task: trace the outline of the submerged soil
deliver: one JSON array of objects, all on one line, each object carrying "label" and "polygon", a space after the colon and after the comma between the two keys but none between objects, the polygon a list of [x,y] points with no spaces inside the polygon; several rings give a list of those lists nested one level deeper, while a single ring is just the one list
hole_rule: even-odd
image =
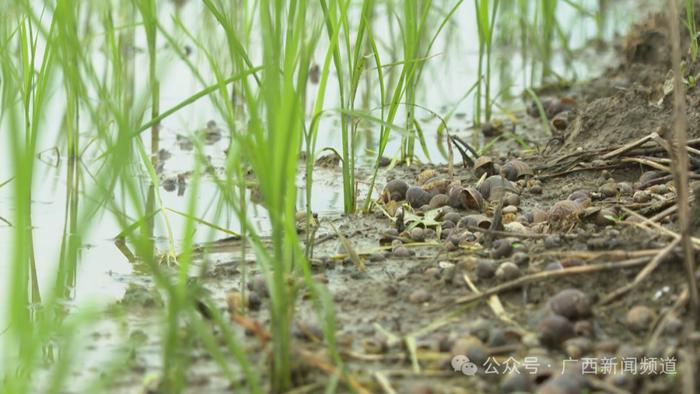
[{"label": "submerged soil", "polygon": [[[663,16],[654,15],[634,28],[620,48],[620,64],[598,78],[542,99],[552,109],[554,136],[546,135],[539,120],[520,113],[514,132],[532,142],[532,149],[515,151],[513,143],[497,144],[491,158],[494,167],[396,166],[381,170],[382,181],[389,185],[369,214],[346,216],[319,215],[312,260],[313,280],[326,288],[334,304],[337,350],[348,372],[338,374],[321,330],[327,322],[320,321],[311,296],[301,296],[294,323],[294,392],[322,392],[332,376],[340,378],[339,391],[415,393],[533,392],[550,393],[606,392],[678,392],[683,388],[679,374],[699,345],[687,314],[686,275],[678,247],[668,247],[673,239],[666,230],[676,231],[675,188],[668,171],[668,156],[659,140],[652,138],[628,149],[617,149],[656,132],[663,139],[673,121],[672,97],[667,90],[670,65],[667,25]],[[194,279],[231,321],[257,371],[268,371],[270,345],[265,338],[270,329],[268,291],[251,261],[240,261],[238,240],[225,240],[201,247],[201,275]],[[191,366],[186,377],[189,392],[246,392],[245,385],[232,387],[199,343],[187,343]],[[157,384],[143,385],[149,372],[156,370],[157,334],[149,335],[134,320],[127,329],[144,344],[135,347],[128,373],[119,382],[125,392],[142,385],[157,391]],[[163,313],[148,283],[130,288],[122,305],[149,315]],[[693,147],[700,148],[700,94],[695,86],[687,86],[689,138]],[[335,160],[318,167],[318,173],[340,178]],[[244,300],[239,278],[245,266],[252,283]],[[693,218],[698,236],[700,208],[695,204]],[[700,169],[694,160],[692,181],[696,185]],[[639,278],[641,269],[654,266],[650,274]],[[489,181],[500,174],[513,181]],[[249,308],[243,316],[238,308],[242,303]],[[697,65],[688,63],[685,68],[694,72]],[[623,292],[638,277],[638,284]]]}]

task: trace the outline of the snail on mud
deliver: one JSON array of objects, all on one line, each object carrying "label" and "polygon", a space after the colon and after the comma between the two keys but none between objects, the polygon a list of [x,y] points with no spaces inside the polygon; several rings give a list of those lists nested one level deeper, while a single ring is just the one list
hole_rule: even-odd
[{"label": "snail on mud", "polygon": [[461,203],[464,208],[473,210],[480,211],[484,208],[484,199],[479,191],[473,187],[469,186],[462,189],[460,195]]},{"label": "snail on mud", "polygon": [[557,348],[565,341],[575,336],[574,325],[566,318],[556,314],[551,314],[543,319],[538,326],[538,339],[542,345],[552,348]]},{"label": "snail on mud", "polygon": [[491,225],[491,220],[487,216],[480,214],[472,214],[463,216],[457,225],[460,227],[465,228],[469,226],[474,227],[479,227],[484,229],[488,229]]},{"label": "snail on mud", "polygon": [[480,156],[475,160],[474,165],[474,173],[477,178],[481,178],[485,173],[487,177],[488,176],[495,175],[496,171],[495,164],[493,160],[490,156]]},{"label": "snail on mud", "polygon": [[483,197],[490,201],[496,201],[501,198],[505,192],[509,191],[517,194],[518,192],[512,182],[499,175],[494,175],[485,179],[477,188]]},{"label": "snail on mud", "polygon": [[440,208],[449,204],[449,196],[445,194],[437,194],[433,196],[429,202],[429,206],[431,210],[432,209]]},{"label": "snail on mud", "polygon": [[553,117],[551,121],[551,125],[555,130],[562,131],[566,129],[569,123],[569,116],[570,112],[568,111],[562,111]]},{"label": "snail on mud", "polygon": [[422,185],[426,183],[430,180],[437,177],[438,175],[437,171],[433,169],[426,169],[419,174],[416,180],[416,182],[420,185]]},{"label": "snail on mud", "polygon": [[580,217],[584,210],[582,206],[579,202],[570,200],[562,200],[554,204],[549,211],[548,218],[548,222],[550,229],[559,230],[566,230],[575,227],[579,222]]},{"label": "snail on mud", "polygon": [[501,168],[500,172],[502,176],[511,181],[515,181],[523,177],[530,177],[534,175],[534,172],[530,166],[526,163],[520,160],[514,159],[505,163]]},{"label": "snail on mud", "polygon": [[446,178],[434,177],[425,182],[422,186],[422,189],[429,193],[435,193],[446,194],[448,191],[450,185],[450,181]]},{"label": "snail on mud", "polygon": [[433,196],[434,195],[430,193],[417,186],[409,186],[406,192],[406,201],[414,208],[419,208],[424,205],[428,205]]},{"label": "snail on mud", "polygon": [[583,292],[577,289],[569,288],[559,292],[549,300],[549,306],[553,312],[561,316],[574,320],[589,316],[591,313],[591,303],[587,295]]},{"label": "snail on mud", "polygon": [[405,181],[398,179],[389,181],[385,186],[382,195],[382,199],[385,203],[391,200],[396,201],[403,201],[406,197],[406,193],[409,187]]}]

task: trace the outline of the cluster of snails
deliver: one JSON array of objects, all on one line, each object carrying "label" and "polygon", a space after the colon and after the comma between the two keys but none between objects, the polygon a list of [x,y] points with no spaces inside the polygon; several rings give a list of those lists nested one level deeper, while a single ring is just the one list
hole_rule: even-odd
[{"label": "cluster of snails", "polygon": [[464,186],[457,180],[451,181],[446,177],[441,176],[433,169],[426,170],[418,175],[416,185],[411,185],[400,179],[393,180],[387,183],[382,194],[382,199],[385,203],[391,201],[405,201],[415,208],[423,211],[448,206],[452,208],[483,212],[486,208],[488,202],[498,201],[505,194],[505,205],[519,205],[519,199],[518,192],[520,188],[516,181],[535,174],[529,165],[519,160],[513,160],[509,161],[499,168],[490,157],[483,156],[476,160],[474,170],[476,175],[485,178],[476,187],[470,185]]},{"label": "cluster of snails", "polygon": [[[561,98],[541,98],[540,103],[544,112],[552,127],[556,130],[561,131],[565,130],[570,122],[571,115],[571,111],[574,107],[576,103],[574,99],[570,97],[563,97]],[[540,117],[540,111],[537,103],[533,102],[528,106],[527,111],[528,115],[536,118]]]}]

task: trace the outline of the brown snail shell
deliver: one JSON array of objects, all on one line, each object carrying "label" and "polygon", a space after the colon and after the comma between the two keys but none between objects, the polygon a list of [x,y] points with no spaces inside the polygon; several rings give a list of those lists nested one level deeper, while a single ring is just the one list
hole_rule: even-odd
[{"label": "brown snail shell", "polygon": [[590,192],[583,190],[577,190],[572,193],[568,196],[568,200],[574,201],[576,202],[583,207],[587,207],[590,206],[591,202]]},{"label": "brown snail shell", "polygon": [[448,190],[450,183],[448,179],[444,178],[440,178],[434,177],[427,181],[422,187],[424,190],[430,193],[437,193],[446,194]]},{"label": "brown snail shell", "polygon": [[474,170],[475,176],[479,178],[485,174],[488,176],[494,175],[496,173],[495,169],[495,165],[493,159],[489,156],[479,156],[475,161],[474,166]]},{"label": "brown snail shell", "polygon": [[565,341],[575,336],[574,325],[567,319],[559,315],[553,314],[544,318],[538,325],[538,340],[545,346],[551,348],[557,348]]},{"label": "brown snail shell", "polygon": [[627,312],[625,322],[628,328],[632,330],[637,332],[641,332],[645,331],[650,328],[652,324],[656,317],[655,312],[650,308],[646,306],[642,305],[636,305]]},{"label": "brown snail shell", "polygon": [[533,176],[534,172],[530,166],[526,163],[520,160],[514,159],[505,163],[501,168],[501,174],[507,179],[511,181],[515,181],[522,177]]},{"label": "brown snail shell", "polygon": [[427,192],[421,188],[417,186],[412,186],[407,189],[406,194],[406,199],[409,204],[414,208],[418,208],[429,204],[431,199],[433,196],[432,194]]},{"label": "brown snail shell", "polygon": [[470,226],[479,227],[484,229],[488,229],[491,225],[491,220],[487,216],[480,214],[470,214],[466,215],[460,220],[459,225],[462,227]]},{"label": "brown snail shell", "polygon": [[446,205],[448,205],[449,201],[449,196],[448,196],[444,194],[435,194],[431,199],[429,203],[430,208],[433,209],[442,207]]},{"label": "brown snail shell", "polygon": [[464,208],[474,210],[481,211],[484,206],[484,200],[480,192],[474,187],[469,186],[461,189],[461,202]]},{"label": "brown snail shell", "polygon": [[604,198],[615,197],[619,192],[619,191],[617,183],[613,182],[607,182],[599,187],[598,191]]},{"label": "brown snail shell", "polygon": [[651,193],[650,195],[647,191],[639,190],[634,193],[633,197],[633,201],[637,203],[644,203],[649,202],[652,198]]},{"label": "brown snail shell", "polygon": [[548,223],[555,228],[561,228],[576,223],[583,212],[583,207],[578,202],[570,200],[563,200],[554,204],[550,210],[548,216]]},{"label": "brown snail shell", "polygon": [[404,200],[406,196],[406,193],[409,187],[405,181],[399,179],[395,179],[390,181],[385,185],[383,193],[382,192],[384,202],[387,202],[391,200],[398,201]]},{"label": "brown snail shell", "polygon": [[554,99],[550,101],[545,105],[543,104],[548,118],[553,118],[558,114],[565,111],[570,111],[574,106],[576,102],[573,98],[569,97],[563,97],[558,99]]},{"label": "brown snail shell", "polygon": [[448,193],[448,201],[447,205],[453,208],[458,209],[462,209],[462,199],[461,186],[453,186]]},{"label": "brown snail shell", "polygon": [[530,223],[539,223],[546,222],[548,218],[548,213],[545,211],[539,208],[534,208],[527,214],[528,220],[529,218]]},{"label": "brown snail shell", "polygon": [[438,176],[438,174],[436,170],[432,169],[426,169],[419,174],[416,181],[419,185],[423,185],[424,184],[428,181]]},{"label": "brown snail shell", "polygon": [[510,205],[503,207],[502,214],[502,220],[503,224],[507,224],[515,221],[516,219],[518,210],[517,207]]},{"label": "brown snail shell", "polygon": [[504,201],[504,205],[509,206],[514,206],[516,207],[520,205],[520,196],[517,194],[510,192],[508,192],[505,196]]},{"label": "brown snail shell", "polygon": [[485,179],[477,188],[483,197],[490,201],[494,201],[499,199],[506,191],[516,191],[513,183],[499,175],[494,175]]},{"label": "brown snail shell", "polygon": [[587,295],[583,292],[574,288],[569,288],[560,291],[551,298],[549,302],[550,307],[553,312],[561,316],[574,320],[589,316],[591,313],[591,303]]},{"label": "brown snail shell", "polygon": [[565,130],[567,127],[569,122],[568,117],[569,119],[569,111],[562,111],[553,117],[551,121],[551,124],[554,129],[561,131]]}]

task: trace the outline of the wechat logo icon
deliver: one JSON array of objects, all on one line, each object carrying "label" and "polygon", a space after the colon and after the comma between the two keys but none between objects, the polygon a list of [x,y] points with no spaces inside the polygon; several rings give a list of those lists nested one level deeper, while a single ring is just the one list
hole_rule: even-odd
[{"label": "wechat logo icon", "polygon": [[451,361],[451,365],[455,372],[461,372],[465,375],[469,376],[473,376],[477,373],[477,368],[476,364],[472,363],[469,358],[465,355],[458,355],[453,357]]}]

